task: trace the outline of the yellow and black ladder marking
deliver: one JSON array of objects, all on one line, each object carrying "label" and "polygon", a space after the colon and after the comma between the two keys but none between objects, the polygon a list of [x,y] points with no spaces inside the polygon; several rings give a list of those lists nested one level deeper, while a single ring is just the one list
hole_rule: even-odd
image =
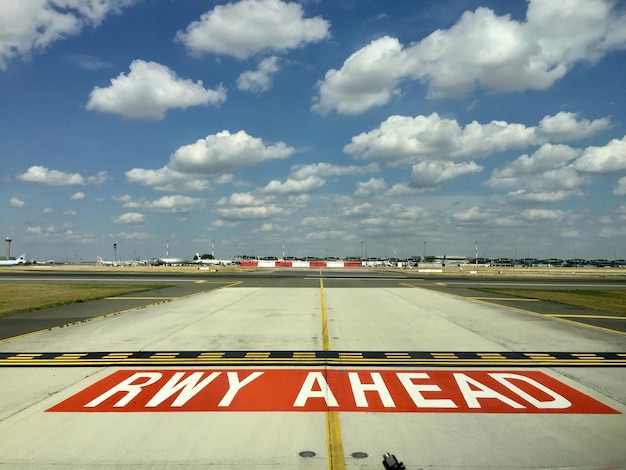
[{"label": "yellow and black ladder marking", "polygon": [[408,367],[540,367],[573,366],[578,367],[597,366],[626,367],[626,352],[467,352],[379,351],[341,351],[319,350],[317,351],[157,351],[115,352],[0,352],[0,366],[184,366],[235,366],[252,367],[275,366]]}]

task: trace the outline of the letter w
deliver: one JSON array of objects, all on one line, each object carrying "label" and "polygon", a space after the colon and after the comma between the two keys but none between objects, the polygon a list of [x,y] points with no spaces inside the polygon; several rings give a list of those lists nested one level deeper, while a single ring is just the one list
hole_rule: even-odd
[{"label": "letter w", "polygon": [[200,382],[199,381],[205,372],[194,372],[182,381],[181,380],[185,373],[183,372],[177,372],[172,377],[146,405],[146,407],[156,407],[167,399],[180,391],[178,395],[171,405],[173,407],[181,407],[210,383],[222,373],[220,372],[213,372]]}]

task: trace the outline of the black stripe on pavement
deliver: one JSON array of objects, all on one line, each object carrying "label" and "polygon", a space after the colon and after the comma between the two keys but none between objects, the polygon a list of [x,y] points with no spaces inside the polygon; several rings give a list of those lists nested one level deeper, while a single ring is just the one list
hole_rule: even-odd
[{"label": "black stripe on pavement", "polygon": [[438,367],[454,366],[458,367],[527,366],[626,366],[626,352],[513,352],[509,351],[497,352],[490,351],[480,352],[456,351],[458,352],[386,351],[112,351],[105,352],[0,352],[0,366],[261,366],[356,366],[401,367],[427,366]]}]

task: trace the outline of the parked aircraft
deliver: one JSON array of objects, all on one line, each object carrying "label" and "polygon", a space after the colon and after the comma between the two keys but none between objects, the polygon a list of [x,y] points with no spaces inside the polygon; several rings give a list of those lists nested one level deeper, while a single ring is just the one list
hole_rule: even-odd
[{"label": "parked aircraft", "polygon": [[100,266],[117,266],[117,263],[112,261],[107,261],[103,260],[100,256],[97,256],[97,264]]},{"label": "parked aircraft", "polygon": [[230,260],[216,259],[202,259],[199,254],[200,253],[196,253],[196,257],[192,262],[193,264],[197,264],[215,266],[224,266],[231,265],[232,261]]},{"label": "parked aircraft", "polygon": [[156,258],[155,260],[155,264],[160,265],[185,265],[190,263],[191,262],[187,259],[179,258],[165,257],[167,258]]},{"label": "parked aircraft", "polygon": [[26,255],[24,252],[20,257],[14,260],[0,260],[0,266],[7,266],[23,264],[26,262]]}]

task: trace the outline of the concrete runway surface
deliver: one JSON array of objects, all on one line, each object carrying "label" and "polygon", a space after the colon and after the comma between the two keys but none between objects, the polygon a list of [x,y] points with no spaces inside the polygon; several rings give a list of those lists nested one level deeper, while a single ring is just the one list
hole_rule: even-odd
[{"label": "concrete runway surface", "polygon": [[[626,468],[626,340],[621,319],[589,318],[604,315],[582,309],[572,311],[544,302],[517,301],[472,290],[472,280],[421,278],[394,272],[294,270],[269,272],[168,276],[48,273],[34,275],[2,274],[0,282],[116,282],[169,284],[162,290],[0,318],[0,468],[30,469],[191,468],[382,469],[382,454],[392,452],[410,469],[566,469]],[[623,280],[584,280],[588,288],[626,288]],[[543,285],[583,285],[577,280],[543,280]]]}]

